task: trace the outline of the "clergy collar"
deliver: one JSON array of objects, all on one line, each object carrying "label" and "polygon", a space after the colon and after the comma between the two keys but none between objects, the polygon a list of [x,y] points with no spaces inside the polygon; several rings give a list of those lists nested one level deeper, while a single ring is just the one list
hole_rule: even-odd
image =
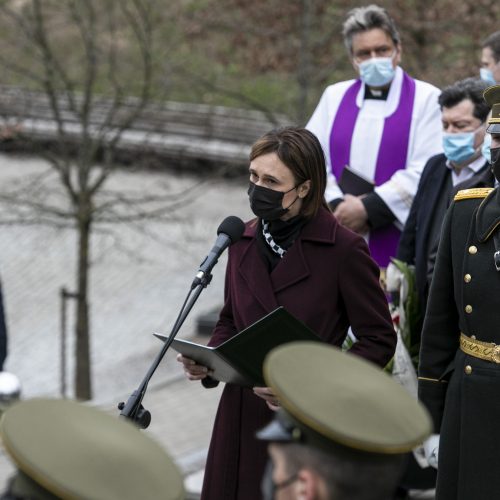
[{"label": "clergy collar", "polygon": [[365,88],[364,99],[382,100],[386,100],[388,96],[390,87],[388,87],[384,89],[373,89],[366,85],[365,84]]},{"label": "clergy collar", "polygon": [[[384,109],[382,113],[382,117],[387,117],[393,114],[397,109],[400,99],[403,81],[404,73],[401,67],[397,66],[396,68],[395,75],[391,83],[389,90],[387,99],[385,101]],[[356,104],[359,108],[363,107],[365,92],[365,85],[360,85],[360,89],[356,97]]]}]

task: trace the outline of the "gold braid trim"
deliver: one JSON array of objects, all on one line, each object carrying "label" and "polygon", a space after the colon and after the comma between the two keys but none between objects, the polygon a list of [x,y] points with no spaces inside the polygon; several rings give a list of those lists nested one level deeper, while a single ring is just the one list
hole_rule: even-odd
[{"label": "gold braid trim", "polygon": [[419,375],[418,380],[430,381],[433,382],[443,383],[447,383],[449,382],[445,380],[433,379],[434,378],[420,377]]},{"label": "gold braid trim", "polygon": [[470,189],[466,189],[458,191],[454,198],[455,201],[458,201],[466,199],[484,198],[495,188],[472,188]]}]

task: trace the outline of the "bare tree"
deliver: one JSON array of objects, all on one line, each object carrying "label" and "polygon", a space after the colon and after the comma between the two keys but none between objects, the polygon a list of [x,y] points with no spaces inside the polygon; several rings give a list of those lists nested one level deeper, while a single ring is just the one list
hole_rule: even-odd
[{"label": "bare tree", "polygon": [[[215,2],[200,3],[182,22],[189,46],[196,53],[203,53],[206,60],[216,62],[211,69],[205,70],[204,78],[198,82],[206,86],[211,82],[211,89],[221,97],[230,96],[237,102],[267,110],[269,114],[285,113],[296,123],[305,123],[313,103],[317,98],[323,84],[336,68],[346,64],[343,48],[340,58],[337,50],[332,50],[333,40],[338,36],[341,26],[342,2],[332,2],[328,0],[294,0],[284,3],[277,0],[256,0],[250,3],[239,0],[219,0]],[[266,82],[265,77],[281,82],[276,90]],[[261,80],[265,91],[265,96],[259,86]],[[219,75],[215,72],[218,67],[222,68]]]},{"label": "bare tree", "polygon": [[[39,150],[48,161],[66,197],[62,202],[40,191],[41,179],[34,179],[9,193],[3,193],[2,200],[10,206],[10,223],[15,220],[74,226],[78,233],[77,259],[76,356],[75,391],[77,398],[85,400],[92,398],[89,332],[89,309],[88,290],[91,234],[96,223],[110,221],[139,221],[147,217],[168,218],[168,213],[178,200],[166,200],[160,196],[129,196],[125,193],[107,193],[103,187],[116,168],[117,148],[132,125],[137,121],[151,100],[155,74],[159,64],[155,57],[163,52],[155,50],[155,38],[165,4],[154,0],[20,0],[0,2],[0,29],[4,30],[4,45],[0,58],[0,66],[7,81],[39,92],[19,95],[11,100],[14,107],[24,105],[22,120],[17,128],[18,138],[28,141],[43,138],[44,129],[55,128],[55,138]],[[38,119],[29,121],[25,118],[34,107],[38,107]],[[40,107],[44,112],[40,121]]]}]

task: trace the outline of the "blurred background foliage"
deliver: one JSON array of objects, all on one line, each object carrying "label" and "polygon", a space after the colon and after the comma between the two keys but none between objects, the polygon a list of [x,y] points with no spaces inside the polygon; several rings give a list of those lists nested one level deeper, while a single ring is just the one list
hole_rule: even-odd
[{"label": "blurred background foliage", "polygon": [[[85,80],[85,65],[81,65],[85,36],[98,37],[103,47],[113,39],[115,49],[94,56],[108,58],[108,64],[98,66],[103,75],[97,82],[99,92],[107,94],[110,70],[129,95],[137,93],[134,77],[141,59],[135,51],[137,45],[127,43],[133,36],[133,23],[123,21],[139,7],[150,9],[152,13],[150,29],[154,35],[154,48],[150,55],[154,62],[153,98],[252,108],[287,114],[295,123],[304,124],[314,108],[324,87],[329,83],[353,77],[354,73],[342,42],[341,25],[348,10],[360,4],[345,0],[257,0],[250,1],[238,0],[43,0],[43,7],[47,39],[56,49],[65,69],[77,85]],[[481,41],[489,34],[499,29],[500,2],[496,0],[380,0],[378,4],[387,8],[399,27],[403,45],[403,67],[413,76],[441,87],[466,76],[477,75]],[[0,15],[2,83],[34,88],[42,84],[32,75],[37,73],[37,66],[47,64],[41,55],[34,52],[28,38],[38,34],[22,33],[11,16],[27,19],[34,14],[31,0],[2,0]],[[80,26],[68,20],[68,15],[76,16],[90,7],[95,13]],[[110,57],[114,53],[121,63],[114,64]]]}]

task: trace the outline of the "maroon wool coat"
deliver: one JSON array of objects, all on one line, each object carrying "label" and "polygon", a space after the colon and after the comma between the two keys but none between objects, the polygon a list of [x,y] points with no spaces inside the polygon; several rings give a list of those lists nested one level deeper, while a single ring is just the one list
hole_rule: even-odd
[{"label": "maroon wool coat", "polygon": [[[280,306],[284,306],[289,312],[307,325],[328,343],[341,347],[350,325],[358,340],[351,351],[383,367],[394,354],[396,339],[386,298],[379,284],[379,269],[370,256],[368,248],[363,238],[340,225],[329,211],[322,208],[316,216],[302,228],[301,234],[270,274],[258,249],[255,232],[258,226],[253,222],[247,223],[242,239],[230,247],[225,281],[225,303],[209,344],[218,345]],[[261,498],[260,484],[267,459],[266,443],[257,440],[254,433],[272,420],[273,414],[264,401],[247,388],[226,384],[218,408],[208,456],[202,494],[202,500],[256,500]]]}]

